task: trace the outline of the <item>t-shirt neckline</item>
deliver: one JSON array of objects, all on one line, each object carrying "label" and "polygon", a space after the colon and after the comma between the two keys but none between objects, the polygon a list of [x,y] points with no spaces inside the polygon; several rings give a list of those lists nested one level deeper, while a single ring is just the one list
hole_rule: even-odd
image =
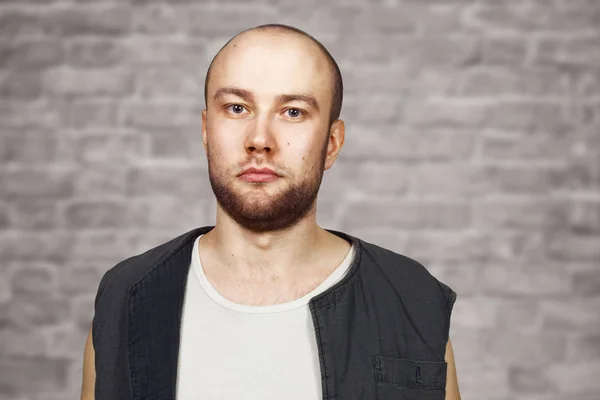
[{"label": "t-shirt neckline", "polygon": [[309,293],[297,299],[284,303],[269,305],[245,305],[234,302],[222,296],[212,285],[208,280],[205,274],[201,263],[199,251],[199,242],[202,235],[199,235],[194,242],[191,260],[191,268],[198,281],[205,292],[214,302],[223,307],[233,311],[245,313],[274,313],[288,311],[307,306],[312,298],[318,295],[326,290],[338,281],[350,267],[354,255],[355,247],[353,243],[350,249],[341,263],[325,280]]}]

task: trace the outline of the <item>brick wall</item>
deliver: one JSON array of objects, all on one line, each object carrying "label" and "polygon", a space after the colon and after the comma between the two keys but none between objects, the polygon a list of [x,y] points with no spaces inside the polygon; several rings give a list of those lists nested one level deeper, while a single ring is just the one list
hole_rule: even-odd
[{"label": "brick wall", "polygon": [[450,327],[463,399],[494,400],[589,400],[600,398],[600,202],[600,0],[386,0],[321,1],[260,0],[166,1],[2,0],[0,8],[0,400],[54,400],[79,397],[84,342],[93,314],[93,301],[101,274],[120,260],[192,228],[213,223],[215,203],[208,179],[200,131],[204,72],[215,53],[231,36],[246,28],[268,22],[287,23],[308,31],[328,47],[342,68],[346,89],[342,115],[347,127],[346,143],[336,166],[325,174],[319,200],[319,225],[342,230],[415,258],[459,293]]}]

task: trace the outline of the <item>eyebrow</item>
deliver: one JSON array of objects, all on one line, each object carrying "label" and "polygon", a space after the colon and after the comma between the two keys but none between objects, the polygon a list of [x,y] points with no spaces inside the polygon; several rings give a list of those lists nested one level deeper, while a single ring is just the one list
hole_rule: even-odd
[{"label": "eyebrow", "polygon": [[[307,103],[313,108],[317,111],[319,111],[319,107],[318,102],[314,96],[305,94],[281,94],[276,97],[276,101],[283,103],[294,101],[302,101]],[[225,87],[218,89],[213,98],[216,101],[221,97],[227,94],[231,94],[239,97],[249,102],[254,100],[254,96],[252,92],[248,90],[234,87]]]}]

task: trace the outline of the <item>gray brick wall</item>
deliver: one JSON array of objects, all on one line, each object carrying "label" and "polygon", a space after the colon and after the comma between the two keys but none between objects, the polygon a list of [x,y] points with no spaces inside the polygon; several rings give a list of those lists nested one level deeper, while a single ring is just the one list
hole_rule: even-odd
[{"label": "gray brick wall", "polygon": [[288,23],[307,31],[326,44],[342,68],[346,89],[342,115],[347,125],[346,145],[336,166],[326,173],[319,199],[318,221],[322,226],[340,229],[422,261],[432,273],[459,292],[450,329],[463,399],[494,400],[588,400],[600,398],[600,202],[600,0],[386,0],[320,1],[260,0],[164,1],[2,0],[0,12],[0,400],[55,400],[79,397],[84,339],[93,315],[93,300],[101,274],[120,260],[192,228],[213,223],[215,203],[208,180],[200,132],[203,80],[209,62],[221,45],[240,30],[266,22]]}]

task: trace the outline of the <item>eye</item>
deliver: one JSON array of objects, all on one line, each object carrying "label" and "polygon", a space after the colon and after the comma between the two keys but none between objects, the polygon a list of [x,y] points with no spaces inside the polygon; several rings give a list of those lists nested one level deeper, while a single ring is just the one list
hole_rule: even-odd
[{"label": "eye", "polygon": [[226,106],[226,108],[227,110],[231,109],[233,112],[233,114],[241,114],[245,107],[239,104],[233,104]]},{"label": "eye", "polygon": [[305,114],[305,112],[299,109],[295,108],[290,108],[285,111],[289,116],[295,119],[299,118],[300,117]]}]

